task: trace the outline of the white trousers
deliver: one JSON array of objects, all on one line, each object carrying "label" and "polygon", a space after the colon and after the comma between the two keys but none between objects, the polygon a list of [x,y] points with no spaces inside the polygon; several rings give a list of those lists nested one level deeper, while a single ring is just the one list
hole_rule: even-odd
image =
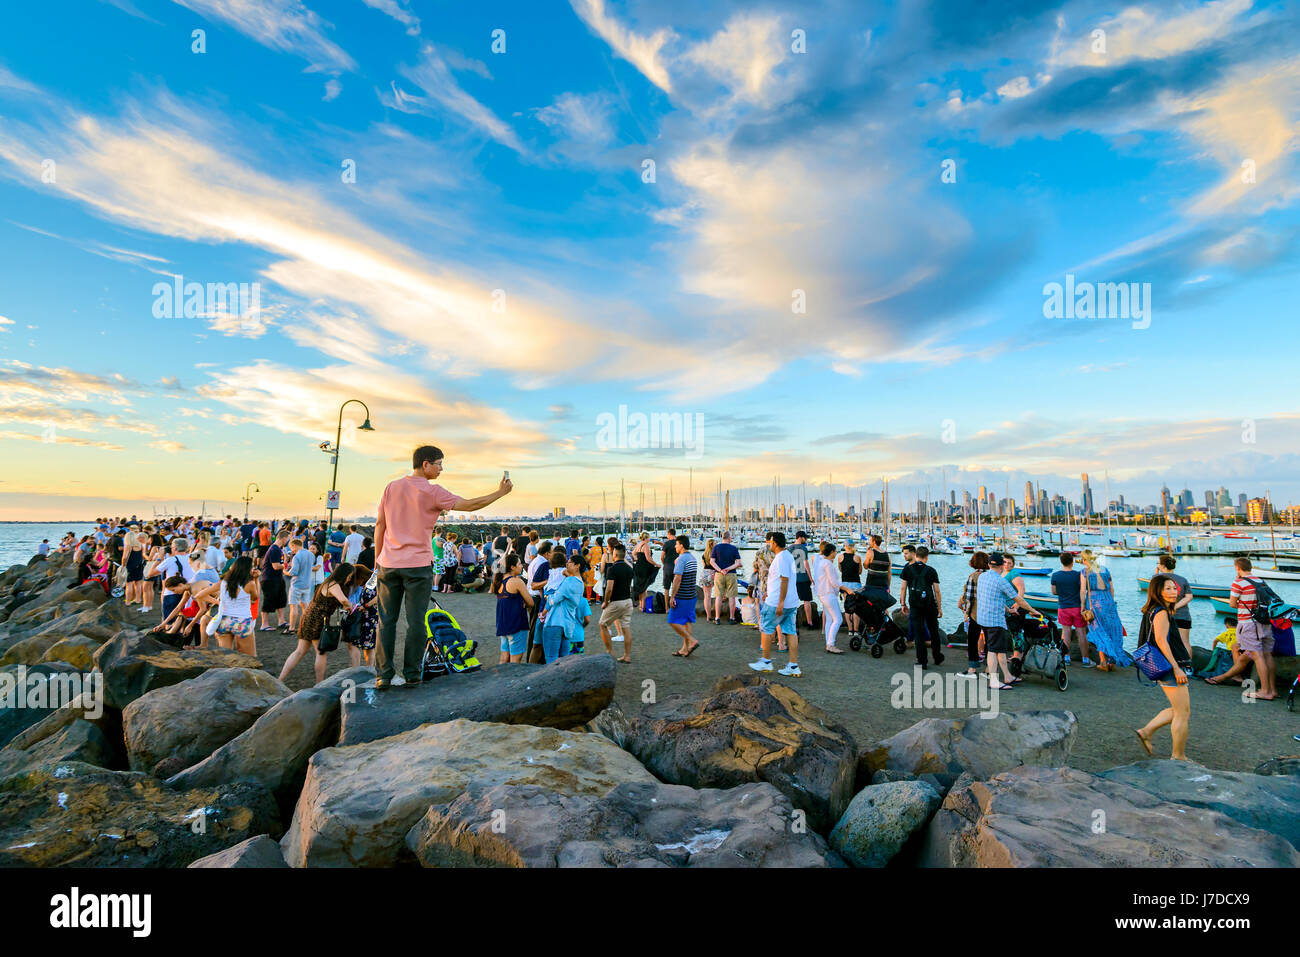
[{"label": "white trousers", "polygon": [[827,647],[835,647],[835,639],[843,621],[843,613],[840,606],[838,594],[823,595],[819,593],[818,597],[821,607],[825,637]]}]

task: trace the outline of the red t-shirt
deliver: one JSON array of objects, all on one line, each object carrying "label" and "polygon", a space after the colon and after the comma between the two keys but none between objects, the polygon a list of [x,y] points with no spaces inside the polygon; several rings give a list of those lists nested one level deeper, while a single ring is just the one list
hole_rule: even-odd
[{"label": "red t-shirt", "polygon": [[418,475],[411,475],[392,481],[386,487],[379,502],[379,515],[384,519],[385,529],[382,543],[378,543],[376,563],[384,568],[412,568],[431,565],[433,561],[431,539],[434,526],[442,513],[451,509],[460,497]]}]

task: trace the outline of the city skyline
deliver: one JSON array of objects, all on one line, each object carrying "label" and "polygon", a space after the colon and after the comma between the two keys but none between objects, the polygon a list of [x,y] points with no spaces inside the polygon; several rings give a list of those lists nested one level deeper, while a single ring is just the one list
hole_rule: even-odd
[{"label": "city skyline", "polygon": [[242,514],[241,490],[256,480],[266,509],[311,515],[329,487],[328,455],[344,400],[364,400],[376,431],[359,433],[360,411],[344,415],[338,483],[343,513],[370,514],[385,482],[407,470],[412,448],[431,441],[447,453],[446,487],[466,496],[490,490],[507,469],[518,488],[501,513],[587,512],[626,481],[681,498],[691,469],[705,488],[762,489],[773,477],[867,488],[886,477],[918,495],[980,484],[1022,502],[1026,480],[1079,500],[1086,472],[1094,495],[1149,502],[1162,485],[1271,491],[1277,509],[1300,499],[1300,419],[1289,365],[1267,366],[1293,341],[1300,203],[1300,13],[1281,2],[1020,3],[973,17],[942,2],[764,4],[578,0],[545,8],[514,2],[437,18],[404,0],[103,0],[67,14],[35,6],[14,22],[0,58],[0,448],[0,519],[61,519],[213,501]]}]

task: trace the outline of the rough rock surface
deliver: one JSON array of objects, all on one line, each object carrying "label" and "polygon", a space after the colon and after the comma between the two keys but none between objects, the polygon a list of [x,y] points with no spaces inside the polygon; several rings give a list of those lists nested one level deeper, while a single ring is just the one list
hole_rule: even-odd
[{"label": "rough rock surface", "polygon": [[256,783],[275,793],[285,820],[290,818],[302,787],[308,761],[314,753],[333,744],[338,738],[340,695],[360,694],[358,685],[373,677],[373,671],[363,667],[339,672],[319,685],[297,692],[277,702],[242,733],[223,744],[204,759],[169,778],[167,786],[185,789],[239,781]]},{"label": "rough rock surface", "polygon": [[205,758],[218,748],[247,729],[277,702],[289,696],[288,688],[264,671],[240,667],[210,669],[180,684],[170,685],[148,692],[130,703],[121,713],[130,769],[166,776],[168,767],[174,773]]},{"label": "rough rock surface", "polygon": [[[73,761],[104,768],[112,767],[116,762],[118,750],[97,725],[82,719],[76,719],[23,747],[19,747],[13,742],[0,749],[0,777],[49,764],[58,764]],[[5,812],[0,808],[0,817]]]},{"label": "rough rock surface", "polygon": [[620,784],[603,797],[567,794],[534,785],[497,785],[476,795],[464,794],[447,804],[433,806],[407,834],[407,845],[426,867],[821,867],[842,865],[818,833],[797,826],[790,801],[769,783],[752,783],[728,790],[694,788],[656,783]]},{"label": "rough rock surface", "polygon": [[0,746],[7,744],[21,733],[49,716],[62,704],[72,701],[87,685],[90,678],[78,672],[70,665],[60,662],[40,664],[33,666],[18,665],[4,671],[0,676]]},{"label": "rough rock surface", "polygon": [[963,771],[969,770],[975,777],[983,779],[1020,765],[1063,766],[1067,763],[1077,730],[1077,720],[1071,711],[1031,711],[1003,712],[989,719],[976,715],[961,719],[932,718],[923,720],[862,752],[858,762],[858,781],[865,785],[880,770],[902,771],[918,777],[928,774],[942,795]]},{"label": "rough rock surface", "polygon": [[1243,824],[1280,835],[1300,850],[1300,778],[1214,770],[1190,762],[1165,759],[1146,761],[1102,771],[1100,777],[1137,787],[1169,802],[1217,811]]},{"label": "rough rock surface", "polygon": [[199,859],[189,864],[189,868],[287,868],[278,843],[265,833],[245,840],[234,846]]},{"label": "rough rock surface", "polygon": [[636,760],[602,736],[520,725],[458,720],[426,725],[392,737],[358,745],[329,748],[313,754],[292,822],[281,843],[289,866],[387,866],[411,860],[404,836],[431,805],[449,803],[464,793],[474,797],[499,784],[535,784],[568,795],[604,796],[616,785],[655,780]]},{"label": "rough rock surface", "polygon": [[942,798],[936,789],[923,781],[897,781],[871,785],[858,793],[830,834],[830,844],[845,860],[857,867],[883,868],[898,854],[911,836],[922,828],[940,805]]},{"label": "rough rock surface", "polygon": [[113,707],[123,709],[137,698],[151,691],[179,683],[197,676],[210,669],[240,667],[261,670],[262,664],[258,659],[230,650],[215,648],[182,651],[145,635],[126,634],[107,642],[95,653],[95,666],[104,674],[106,702]]},{"label": "rough rock surface", "polygon": [[1262,763],[1255,768],[1255,773],[1262,775],[1300,775],[1300,756],[1282,756]]},{"label": "rough rock surface", "polygon": [[62,661],[72,664],[81,671],[90,671],[93,666],[93,655],[103,642],[82,635],[59,640],[50,646],[42,659],[48,661]]},{"label": "rough rock surface", "polygon": [[617,664],[607,655],[570,656],[546,667],[515,665],[459,675],[446,675],[411,690],[379,691],[365,687],[354,702],[343,704],[339,745],[352,745],[395,735],[427,723],[461,719],[573,729],[592,719],[613,700]]},{"label": "rough rock surface", "polygon": [[242,784],[184,792],[171,792],[150,776],[134,772],[112,771],[73,762],[0,777],[0,866],[181,867],[254,835],[280,833],[276,806],[270,794],[255,786]]},{"label": "rough rock surface", "polygon": [[951,791],[927,828],[919,865],[946,867],[1297,867],[1300,855],[1284,838],[1242,824],[1218,812],[1166,802],[1144,790],[1074,769],[1023,766]]},{"label": "rough rock surface", "polygon": [[769,781],[807,815],[809,826],[824,834],[839,820],[852,798],[857,747],[850,733],[788,686],[751,674],[723,677],[706,694],[694,696],[673,695],[628,717],[625,747],[663,781],[700,788],[728,788],[756,781]]}]

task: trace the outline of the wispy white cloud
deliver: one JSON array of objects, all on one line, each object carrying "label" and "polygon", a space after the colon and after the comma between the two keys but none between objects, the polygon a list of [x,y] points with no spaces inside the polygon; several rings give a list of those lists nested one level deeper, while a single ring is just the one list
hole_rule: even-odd
[{"label": "wispy white cloud", "polygon": [[421,49],[421,59],[415,66],[403,66],[400,71],[405,78],[419,87],[425,96],[414,95],[399,88],[396,83],[391,84],[392,95],[383,97],[385,105],[410,113],[432,113],[441,110],[451,113],[494,140],[520,153],[525,152],[525,148],[509,125],[460,86],[453,74],[452,67],[442,53],[429,43]]},{"label": "wispy white cloud", "polygon": [[605,0],[570,0],[573,9],[588,27],[605,41],[618,56],[630,63],[655,85],[667,93],[672,93],[672,82],[662,59],[663,48],[676,36],[671,29],[662,28],[647,36],[636,33],[606,11]]},{"label": "wispy white cloud", "polygon": [[366,6],[370,7],[386,14],[407,28],[406,33],[413,36],[420,34],[420,19],[410,10],[406,0],[363,0]]},{"label": "wispy white cloud", "polygon": [[329,25],[299,0],[173,0],[178,4],[214,20],[227,24],[251,39],[269,48],[298,56],[309,61],[313,70],[336,73],[356,71],[357,66],[353,58],[325,34]]}]

